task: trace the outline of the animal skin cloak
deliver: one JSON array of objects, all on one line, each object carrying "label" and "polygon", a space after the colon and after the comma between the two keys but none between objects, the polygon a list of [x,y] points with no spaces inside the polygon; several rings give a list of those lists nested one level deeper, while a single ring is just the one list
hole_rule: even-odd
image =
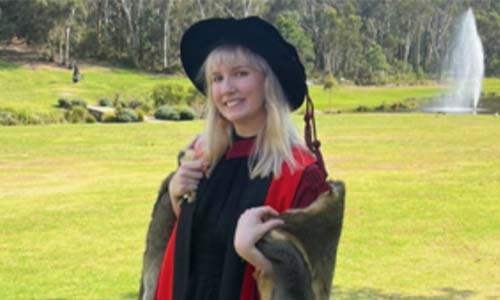
[{"label": "animal skin cloak", "polygon": [[[182,209],[183,216],[179,222],[171,222],[176,217],[168,210],[170,203],[161,203],[162,195],[168,195],[167,189],[169,177],[160,188],[160,194],[154,210],[148,234],[147,246],[144,258],[144,268],[139,299],[146,300],[153,299],[152,290],[156,287],[156,300],[183,299],[186,290],[189,266],[189,255],[176,255],[176,253],[189,253],[190,233],[193,209],[185,204]],[[334,221],[336,228],[326,234],[333,234],[331,247],[327,247],[329,252],[319,258],[328,265],[319,276],[322,280],[318,280],[318,275],[313,269],[318,265],[315,259],[315,249],[300,244],[300,236],[292,242],[283,244],[282,231],[273,230],[274,235],[267,234],[263,240],[257,245],[272,262],[276,274],[300,271],[296,279],[303,285],[309,283],[307,287],[300,292],[295,292],[296,284],[291,289],[285,285],[279,286],[280,278],[273,279],[258,277],[260,293],[268,293],[262,299],[314,299],[300,297],[301,293],[305,295],[314,294],[328,295],[332,278],[343,210],[343,184],[341,190],[330,184],[330,187],[336,189],[335,193],[330,192],[325,194],[340,196],[342,201],[335,201],[342,205],[336,205],[335,210],[340,213]],[[277,179],[257,180],[243,192],[242,203],[252,206],[270,205],[280,212],[290,209],[305,168],[315,163],[314,157],[305,151],[295,147],[293,153],[298,165],[297,169],[292,173],[286,164],[283,165],[281,177]],[[221,278],[220,299],[229,299],[223,296],[240,294],[240,300],[254,300],[259,299],[259,294],[253,274],[253,268],[247,264],[243,272],[241,265],[242,261],[233,250],[225,259],[224,278]],[[164,254],[161,271],[158,277],[157,285],[152,283],[158,271],[159,257],[158,253],[162,243],[166,244],[166,240],[169,241]],[[287,289],[297,296],[281,298],[272,296],[286,293]],[[234,153],[238,154],[244,153],[246,149],[236,147]],[[293,219],[287,219],[292,226],[284,230],[293,229]],[[311,280],[315,280],[315,285],[321,287],[314,290]],[[278,249],[278,259],[272,257]],[[162,216],[170,221],[158,220]],[[313,209],[311,214],[316,214],[318,209]],[[291,257],[295,260],[283,263]],[[158,237],[159,232],[167,236]],[[294,210],[301,214],[303,210]],[[259,203],[257,199],[265,199]],[[279,267],[280,263],[286,267]],[[297,261],[301,266],[296,266]]]}]

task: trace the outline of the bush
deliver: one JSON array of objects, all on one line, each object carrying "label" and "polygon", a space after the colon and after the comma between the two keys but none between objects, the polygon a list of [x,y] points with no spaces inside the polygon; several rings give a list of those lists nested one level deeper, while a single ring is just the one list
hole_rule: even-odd
[{"label": "bush", "polygon": [[152,106],[148,103],[145,102],[144,104],[137,108],[135,108],[136,111],[139,110],[143,111],[144,113],[148,113],[152,111],[153,110]]},{"label": "bush", "polygon": [[330,73],[323,79],[323,89],[326,90],[330,90],[336,86],[338,85],[338,83],[334,76]]},{"label": "bush", "polygon": [[141,107],[145,106],[145,102],[142,101],[137,99],[133,99],[127,103],[127,107],[132,109],[134,110]]},{"label": "bush", "polygon": [[109,123],[110,122],[115,122],[116,118],[116,114],[113,112],[105,112],[101,117],[100,121],[103,122]]},{"label": "bush", "polygon": [[358,106],[355,110],[357,112],[367,112],[368,110],[369,109],[365,106],[361,105],[362,106]]},{"label": "bush", "polygon": [[194,103],[201,102],[199,101],[205,102],[205,96],[195,88],[193,87],[189,87],[187,91],[187,94],[185,98],[186,99],[186,103],[188,106],[192,106]]},{"label": "bush", "polygon": [[157,109],[154,115],[154,117],[157,119],[168,120],[179,120],[180,118],[180,116],[178,112],[173,108],[167,105],[163,105]]},{"label": "bush", "polygon": [[121,94],[117,93],[113,101],[113,107],[115,107],[117,109],[126,108],[127,106],[124,100],[123,101],[123,96]]},{"label": "bush", "polygon": [[100,100],[99,98],[98,104],[99,106],[104,107],[113,107],[113,101],[107,98],[101,98]]},{"label": "bush", "polygon": [[41,115],[24,111],[19,111],[21,112],[16,112],[16,117],[18,121],[22,124],[31,125],[36,125],[44,123],[44,121]]},{"label": "bush", "polygon": [[173,75],[174,74],[181,74],[183,73],[183,69],[181,64],[177,63],[175,63],[168,67],[163,69],[163,72],[167,74]]},{"label": "bush", "polygon": [[19,123],[18,118],[17,120],[16,115],[10,112],[8,112],[0,111],[0,125],[18,125]]},{"label": "bush", "polygon": [[87,103],[83,100],[77,99],[76,100],[72,100],[71,103],[72,107],[81,107],[85,108],[87,107]]},{"label": "bush", "polygon": [[196,118],[196,112],[192,109],[189,107],[185,107],[178,107],[177,110],[179,114],[179,119],[182,120],[192,120]]},{"label": "bush", "polygon": [[183,86],[178,84],[164,84],[156,86],[153,90],[152,94],[152,98],[154,101],[155,107],[159,107],[163,105],[176,105],[180,103],[186,96],[185,90]]},{"label": "bush", "polygon": [[85,120],[88,113],[86,109],[80,106],[76,106],[78,107],[75,107],[70,110],[66,111],[64,115],[67,122],[74,123],[83,123]]},{"label": "bush", "polygon": [[7,108],[0,112],[0,125],[29,125],[48,124],[52,124],[61,123],[65,122],[64,116],[59,111],[55,111],[48,113],[35,113],[27,111],[18,111]]},{"label": "bush", "polygon": [[71,103],[68,99],[63,98],[59,98],[61,99],[58,99],[58,106],[59,108],[70,109],[72,108],[72,104]]},{"label": "bush", "polygon": [[128,109],[124,109],[117,112],[115,120],[117,122],[121,122],[125,123],[132,122],[137,122],[139,121],[139,117],[137,113],[134,110],[130,109],[126,108]]},{"label": "bush", "polygon": [[137,112],[138,120],[139,122],[143,122],[145,118],[145,114],[143,110],[139,108],[137,109],[135,109],[136,114]]}]

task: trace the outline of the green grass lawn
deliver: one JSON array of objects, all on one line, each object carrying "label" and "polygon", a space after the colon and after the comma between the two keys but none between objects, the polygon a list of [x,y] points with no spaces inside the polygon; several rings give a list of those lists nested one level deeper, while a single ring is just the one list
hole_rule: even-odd
[{"label": "green grass lawn", "polygon": [[[81,64],[80,69],[84,76],[83,80],[77,84],[71,83],[72,71],[67,69],[50,65],[38,65],[22,66],[0,60],[0,111],[5,109],[46,114],[59,114],[56,106],[58,98],[83,99],[89,104],[94,104],[102,97],[114,98],[117,93],[121,94],[125,97],[138,97],[147,100],[153,88],[160,83],[173,82],[186,86],[190,86],[190,82],[184,77],[168,76],[141,72],[130,70]],[[332,110],[352,111],[361,105],[371,109],[382,104],[389,105],[396,102],[403,102],[407,99],[423,100],[431,98],[442,93],[443,87],[438,85],[424,85],[420,86],[367,87],[355,86],[340,86],[331,91],[326,91],[320,86],[310,86],[311,96],[318,110]],[[500,79],[496,78],[485,79],[483,91],[487,93],[500,93]]]},{"label": "green grass lawn", "polygon": [[[500,299],[500,119],[492,116],[444,116],[412,114],[319,115],[317,121],[324,155],[331,177],[344,180],[347,186],[346,213],[335,279],[335,292],[338,300],[381,299],[416,300]],[[136,299],[147,225],[157,189],[162,178],[174,168],[176,153],[204,126],[202,121],[184,123],[166,122],[162,123],[25,126],[0,127],[0,300],[32,300],[64,299],[79,300]]]},{"label": "green grass lawn", "polygon": [[19,111],[50,113],[56,111],[56,107],[58,98],[83,99],[89,104],[95,104],[102,97],[114,98],[117,93],[127,97],[147,98],[156,85],[168,82],[175,82],[186,86],[190,83],[183,77],[167,76],[117,68],[112,68],[87,65],[80,65],[80,69],[85,78],[77,84],[72,84],[72,70],[52,65],[45,65],[21,66],[14,64],[0,61],[0,109],[9,108]]}]

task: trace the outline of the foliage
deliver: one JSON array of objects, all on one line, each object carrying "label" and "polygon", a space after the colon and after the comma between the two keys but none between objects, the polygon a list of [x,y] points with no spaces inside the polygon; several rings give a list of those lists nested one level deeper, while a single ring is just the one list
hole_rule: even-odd
[{"label": "foliage", "polygon": [[14,113],[8,112],[0,111],[0,125],[18,125],[19,123]]},{"label": "foliage", "polygon": [[76,99],[71,101],[71,105],[72,107],[79,106],[85,108],[87,107],[87,103],[83,100],[79,99]]},{"label": "foliage", "polygon": [[155,87],[152,92],[152,98],[154,102],[155,107],[159,107],[163,105],[176,105],[180,103],[186,96],[185,90],[183,86],[179,84],[160,84]]},{"label": "foliage", "polygon": [[58,100],[58,107],[61,108],[67,109],[71,109],[72,107],[71,101],[65,98],[61,98],[59,99]]},{"label": "foliage", "polygon": [[176,108],[179,114],[179,120],[192,120],[196,118],[196,113],[192,108],[185,106],[181,106]]},{"label": "foliage", "polygon": [[279,15],[275,23],[276,26],[285,39],[291,43],[295,46],[301,59],[305,66],[306,70],[312,70],[314,66],[314,55],[313,44],[311,39],[302,28],[299,22],[300,18],[297,13],[286,12]]},{"label": "foliage", "polygon": [[323,81],[323,89],[326,90],[330,90],[334,88],[334,87],[338,85],[338,83],[334,76],[330,73],[327,75],[326,75]]},{"label": "foliage", "polygon": [[101,122],[109,123],[110,122],[115,122],[116,120],[116,113],[112,112],[105,112],[101,117]]},{"label": "foliage", "polygon": [[120,110],[117,111],[116,116],[114,120],[116,122],[124,123],[135,122],[139,122],[140,120],[139,116],[134,110],[127,108]]},{"label": "foliage", "polygon": [[140,108],[136,108],[138,109],[135,109],[136,115],[137,113],[138,121],[139,122],[144,122],[145,120],[145,115],[146,115],[144,111]]},{"label": "foliage", "polygon": [[100,98],[98,102],[98,105],[102,107],[113,107],[113,101],[107,98]]},{"label": "foliage", "polygon": [[207,107],[206,106],[206,101],[205,96],[201,93],[195,88],[191,86],[187,89],[186,103],[195,113],[196,117],[203,118],[206,114]]},{"label": "foliage", "polygon": [[384,52],[380,45],[374,45],[368,49],[367,53],[363,56],[364,58],[360,66],[358,73],[358,82],[361,84],[381,84],[385,83],[385,73],[388,68],[388,66]]},{"label": "foliage", "polygon": [[154,115],[155,119],[168,120],[180,120],[180,115],[178,111],[174,108],[165,104],[157,109]]},{"label": "foliage", "polygon": [[85,107],[81,106],[75,106],[71,108],[71,109],[64,112],[64,117],[67,122],[72,123],[95,123],[96,121],[95,117],[91,114],[89,113]]},{"label": "foliage", "polygon": [[[469,7],[473,7],[485,52],[486,74],[490,77],[499,73],[500,45],[497,34],[500,30],[500,2],[491,0],[479,1],[466,0],[462,1],[377,1],[355,0],[325,1],[285,1],[281,0],[261,1],[155,1],[151,0],[137,1],[50,0],[16,1],[0,1],[0,41],[8,41],[15,37],[22,39],[46,52],[51,59],[69,65],[77,58],[87,58],[117,62],[127,66],[172,74],[180,73],[179,49],[180,39],[187,27],[202,18],[231,16],[240,17],[257,14],[275,25],[290,42],[295,45],[309,74],[333,73],[337,78],[343,78],[363,84],[378,84],[397,78],[397,74],[380,71],[385,69],[380,49],[390,70],[404,74],[398,78],[406,78],[410,72],[419,79],[429,77],[440,77],[442,70],[442,62],[451,45],[450,41],[453,27],[460,15]],[[70,61],[65,61],[65,54],[67,48]],[[402,68],[393,68],[401,62]]]}]

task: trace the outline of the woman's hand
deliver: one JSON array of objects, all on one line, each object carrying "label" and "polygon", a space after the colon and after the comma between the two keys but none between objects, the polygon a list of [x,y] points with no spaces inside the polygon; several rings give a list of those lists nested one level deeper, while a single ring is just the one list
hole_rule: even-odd
[{"label": "woman's hand", "polygon": [[197,189],[199,182],[204,175],[208,167],[208,163],[201,159],[189,161],[183,161],[180,166],[176,172],[173,176],[169,184],[169,194],[172,206],[176,215],[178,216],[180,209],[179,205],[180,201],[179,201],[182,196]]},{"label": "woman's hand", "polygon": [[279,215],[277,214],[279,213],[269,206],[262,206],[248,209],[239,217],[235,233],[234,246],[236,251],[241,257],[254,266],[258,270],[268,274],[272,274],[272,266],[270,262],[255,246],[258,241],[270,230],[284,223],[281,219],[271,218],[270,217]]}]

